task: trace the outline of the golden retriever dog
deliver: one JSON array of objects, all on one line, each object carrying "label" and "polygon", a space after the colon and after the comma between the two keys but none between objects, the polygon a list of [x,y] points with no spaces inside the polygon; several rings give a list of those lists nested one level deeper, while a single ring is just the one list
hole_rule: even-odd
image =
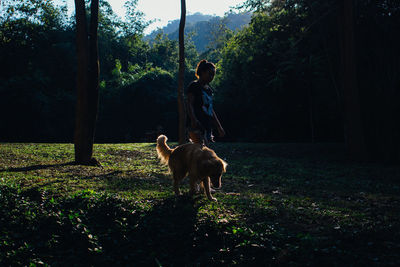
[{"label": "golden retriever dog", "polygon": [[216,201],[216,198],[212,197],[211,193],[210,182],[214,188],[220,188],[222,175],[226,170],[227,163],[218,157],[213,150],[199,144],[189,143],[178,146],[172,150],[166,143],[167,139],[166,135],[160,135],[157,139],[157,145],[156,147],[158,156],[163,164],[168,165],[173,177],[173,187],[176,196],[180,195],[179,186],[180,182],[188,175],[189,176],[190,188],[189,194],[192,195],[197,191],[196,189],[199,184],[204,189],[205,193],[209,200]]}]

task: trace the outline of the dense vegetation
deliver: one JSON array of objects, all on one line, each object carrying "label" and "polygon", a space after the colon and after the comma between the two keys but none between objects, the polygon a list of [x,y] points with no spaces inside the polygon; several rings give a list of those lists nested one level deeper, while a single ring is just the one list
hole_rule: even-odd
[{"label": "dense vegetation", "polygon": [[[73,144],[0,144],[0,266],[69,265],[87,265],[206,266],[243,264],[258,265],[312,265],[324,266],[349,265],[356,266],[375,265],[396,266],[400,265],[400,201],[399,168],[375,164],[350,164],[342,159],[343,144],[248,144],[228,143],[215,146],[216,152],[230,164],[222,182],[222,189],[215,193],[218,203],[208,202],[202,194],[193,199],[186,196],[175,199],[167,168],[159,164],[153,143],[134,144],[109,144],[95,145],[94,156],[102,162],[103,168],[73,165]],[[182,186],[184,192],[188,192],[189,186],[187,182]]]},{"label": "dense vegetation", "polygon": [[[249,26],[234,33],[222,18],[216,25],[209,22],[190,25],[209,33],[211,40],[206,51],[199,52],[194,43],[195,35],[186,37],[186,85],[194,79],[193,70],[199,59],[206,58],[218,64],[218,71],[213,85],[216,90],[216,108],[226,129],[228,140],[261,141],[279,140],[306,141],[343,140],[343,92],[340,85],[340,70],[338,32],[338,7],[336,1],[317,2],[308,0],[276,1],[247,0],[242,8],[254,12]],[[0,74],[0,120],[0,139],[7,141],[72,141],[75,98],[75,35],[73,18],[69,18],[65,10],[49,1],[25,0],[5,2],[0,21],[0,53],[3,70]],[[148,25],[136,8],[136,0],[127,1],[128,15],[126,20],[119,19],[106,1],[101,1],[100,32],[101,87],[100,106],[96,136],[96,142],[143,140],[158,128],[172,138],[176,138],[177,119],[176,104],[177,41],[159,33],[150,43],[143,38],[143,29]],[[380,3],[373,1],[358,1],[355,7],[356,41],[356,59],[365,138],[369,146],[369,153],[375,155],[392,149],[391,158],[397,157],[399,128],[396,122],[400,113],[398,104],[399,68],[399,51],[400,39],[395,25],[399,25],[399,1],[386,0]]]}]

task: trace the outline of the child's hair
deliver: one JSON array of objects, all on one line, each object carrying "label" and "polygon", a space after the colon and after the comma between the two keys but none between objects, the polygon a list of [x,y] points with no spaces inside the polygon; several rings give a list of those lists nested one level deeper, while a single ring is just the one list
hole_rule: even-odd
[{"label": "child's hair", "polygon": [[200,74],[205,71],[207,70],[211,70],[215,71],[216,67],[212,62],[208,62],[207,60],[203,59],[198,63],[195,74],[196,77],[199,78]]}]

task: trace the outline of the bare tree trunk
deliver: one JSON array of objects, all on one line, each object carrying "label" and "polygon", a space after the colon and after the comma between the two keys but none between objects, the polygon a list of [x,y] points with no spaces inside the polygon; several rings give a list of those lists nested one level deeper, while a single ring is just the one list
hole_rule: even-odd
[{"label": "bare tree trunk", "polygon": [[341,72],[343,95],[345,133],[347,152],[350,159],[355,160],[361,160],[366,159],[366,151],[364,135],[361,116],[361,111],[357,81],[357,75],[355,51],[354,24],[354,18],[353,14],[354,10],[354,5],[353,0],[340,0],[339,21],[340,39],[341,59],[342,67]]},{"label": "bare tree trunk", "polygon": [[186,142],[185,127],[185,122],[186,118],[184,100],[184,72],[185,66],[184,43],[184,32],[186,16],[186,5],[185,0],[181,0],[181,15],[179,29],[179,64],[178,87],[178,96],[177,98],[178,102],[179,124],[179,128],[178,133],[179,137],[178,141],[180,145]]},{"label": "bare tree trunk", "polygon": [[[89,54],[88,75],[89,79],[88,88],[88,100],[87,104],[88,114],[88,133],[90,152],[90,156],[92,156],[94,139],[96,122],[97,120],[98,107],[99,95],[99,80],[100,68],[99,64],[98,43],[98,27],[99,5],[99,0],[91,0],[91,14],[90,21],[89,44]],[[92,157],[92,161],[94,160]],[[97,161],[94,163],[98,163]]]},{"label": "bare tree trunk", "polygon": [[99,4],[99,0],[91,0],[91,7],[90,34],[88,37],[86,13],[84,0],[75,0],[76,16],[77,42],[76,40],[77,50],[77,93],[76,116],[76,121],[74,137],[75,157],[75,162],[79,164],[90,165],[99,165],[96,159],[92,158],[95,126],[97,114],[98,100],[99,76],[99,68],[97,42],[98,12]]},{"label": "bare tree trunk", "polygon": [[76,39],[77,61],[77,92],[76,115],[76,121],[74,137],[75,157],[75,161],[78,163],[88,161],[87,156],[89,153],[85,138],[87,136],[86,119],[87,115],[85,114],[86,110],[85,108],[87,96],[87,92],[86,90],[88,82],[87,76],[88,56],[87,33],[87,27],[85,5],[84,0],[75,0],[76,20]]}]

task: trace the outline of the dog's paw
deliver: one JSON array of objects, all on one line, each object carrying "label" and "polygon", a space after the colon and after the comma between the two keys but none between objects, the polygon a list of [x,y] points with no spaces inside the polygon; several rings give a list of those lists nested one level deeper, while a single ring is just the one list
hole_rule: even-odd
[{"label": "dog's paw", "polygon": [[215,202],[217,202],[217,199],[214,197],[212,197],[208,200]]}]

